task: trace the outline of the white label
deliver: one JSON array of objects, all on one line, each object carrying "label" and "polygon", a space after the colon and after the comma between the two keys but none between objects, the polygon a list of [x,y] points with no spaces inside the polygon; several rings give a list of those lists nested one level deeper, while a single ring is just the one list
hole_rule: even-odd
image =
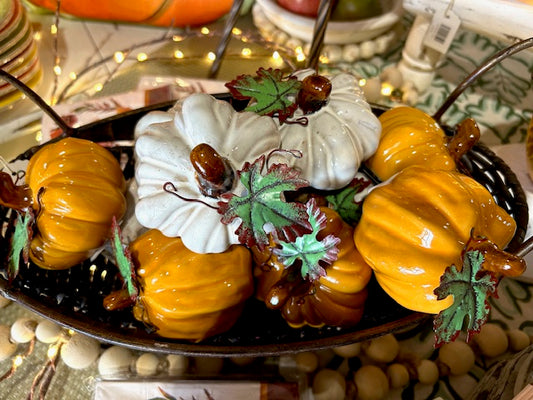
[{"label": "white label", "polygon": [[446,53],[450,46],[461,24],[460,18],[450,9],[448,10],[436,10],[423,42],[424,45],[437,51],[442,54]]}]

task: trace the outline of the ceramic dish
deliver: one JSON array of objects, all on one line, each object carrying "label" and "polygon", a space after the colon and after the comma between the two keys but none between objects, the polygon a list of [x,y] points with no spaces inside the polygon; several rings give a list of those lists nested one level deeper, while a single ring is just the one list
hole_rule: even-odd
[{"label": "ceramic dish", "polygon": [[[385,12],[381,15],[376,17],[354,21],[329,21],[324,40],[324,44],[339,44],[356,43],[371,39],[387,31],[401,19],[403,13],[402,6],[402,1],[398,0],[383,1]],[[262,10],[270,22],[291,36],[302,40],[306,42],[311,42],[313,34],[315,19],[299,15],[286,10],[278,5],[275,0],[257,0],[257,6],[262,8]]]},{"label": "ceramic dish", "polygon": [[[306,350],[314,350],[361,341],[387,333],[411,329],[429,318],[427,314],[416,313],[400,306],[393,300],[372,280],[369,285],[369,296],[361,322],[355,328],[341,329],[332,327],[295,329],[288,326],[278,311],[268,310],[263,303],[253,299],[249,300],[242,315],[233,328],[225,333],[197,343],[161,338],[134,319],[130,310],[114,312],[104,311],[103,298],[122,285],[115,266],[101,253],[97,258],[63,271],[47,271],[32,264],[22,267],[16,279],[11,282],[0,277],[0,293],[46,318],[51,319],[66,327],[94,337],[103,342],[141,350],[194,355],[227,356],[242,355],[253,356],[276,355]],[[465,168],[480,182],[488,188],[500,205],[515,218],[519,227],[510,247],[515,248],[522,242],[527,224],[528,212],[524,194],[516,177],[503,161],[483,145],[479,144],[470,151],[464,161]],[[172,103],[133,111],[82,127],[77,130],[77,136],[100,141],[131,139],[134,127],[140,116],[154,109],[167,109]],[[0,217],[6,229],[2,230],[0,251],[7,252],[12,220],[7,209],[0,207]],[[131,161],[132,147],[113,147],[116,156]],[[131,169],[125,168],[125,177],[131,178]],[[382,113],[382,108],[374,107],[374,113]]]}]

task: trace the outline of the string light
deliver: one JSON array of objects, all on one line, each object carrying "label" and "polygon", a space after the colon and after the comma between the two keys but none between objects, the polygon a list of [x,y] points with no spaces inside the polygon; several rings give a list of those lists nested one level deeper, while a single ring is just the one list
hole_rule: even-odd
[{"label": "string light", "polygon": [[142,52],[138,54],[137,57],[136,57],[139,62],[143,62],[147,60],[148,59],[148,55],[146,53]]},{"label": "string light", "polygon": [[116,63],[120,64],[120,63],[124,62],[125,58],[126,58],[125,54],[121,51],[116,51],[113,57]]},{"label": "string light", "polygon": [[209,35],[210,31],[209,28],[205,27],[202,27],[200,30],[200,32],[204,35]]},{"label": "string light", "polygon": [[99,91],[103,90],[103,84],[101,83],[96,83],[93,88],[94,88],[95,92],[99,92]]},{"label": "string light", "polygon": [[174,58],[179,59],[183,59],[184,57],[184,53],[180,50],[176,50],[174,53]]},{"label": "string light", "polygon": [[71,80],[76,80],[77,78],[77,74],[73,71],[68,74],[70,75],[68,75]]},{"label": "string light", "polygon": [[252,50],[249,48],[243,48],[241,51],[241,55],[245,57],[250,57],[252,54]]},{"label": "string light", "polygon": [[53,71],[56,76],[60,76],[62,74],[62,70],[61,66],[56,64],[55,66],[54,64]]},{"label": "string light", "polygon": [[216,58],[216,54],[213,52],[209,52],[207,55],[207,59],[210,61],[214,61]]},{"label": "string light", "polygon": [[58,28],[56,24],[51,24],[50,29],[51,36],[52,35],[57,35],[58,31]]}]

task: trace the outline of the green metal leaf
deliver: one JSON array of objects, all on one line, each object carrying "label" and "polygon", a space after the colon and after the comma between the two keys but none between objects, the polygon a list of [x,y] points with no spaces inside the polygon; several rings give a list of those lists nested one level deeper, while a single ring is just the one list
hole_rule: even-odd
[{"label": "green metal leaf", "polygon": [[138,288],[136,278],[135,267],[128,247],[124,245],[119,224],[113,216],[111,245],[116,262],[118,268],[128,295],[133,302],[138,297]]},{"label": "green metal leaf", "polygon": [[286,242],[280,241],[281,248],[276,248],[272,251],[276,254],[281,262],[287,267],[292,266],[298,259],[301,263],[301,274],[303,278],[313,281],[327,274],[321,263],[330,264],[337,260],[338,250],[337,245],[341,240],[333,235],[328,235],[322,240],[317,239],[318,232],[326,226],[327,218],[317,205],[314,198],[307,203],[307,212],[310,224],[312,228],[312,232],[298,237],[292,242]]},{"label": "green metal leaf", "polygon": [[371,185],[371,181],[361,177],[356,177],[349,185],[342,189],[326,196],[326,199],[334,210],[338,213],[343,220],[352,226],[357,224],[361,216],[362,208],[362,202],[357,202],[354,200],[354,196],[362,191],[366,188]]},{"label": "green metal leaf", "polygon": [[238,172],[239,177],[246,190],[242,197],[229,192],[221,196],[223,200],[219,202],[219,213],[223,215],[221,221],[227,225],[238,218],[242,221],[236,231],[240,242],[249,247],[257,246],[262,250],[269,242],[268,232],[272,231],[274,235],[282,240],[291,241],[302,234],[311,231],[305,205],[297,202],[286,202],[283,193],[287,191],[295,191],[300,188],[308,186],[308,182],[298,177],[300,173],[284,164],[273,164],[264,175],[261,174],[265,161],[265,156],[262,156],[253,163],[246,163],[242,170]]},{"label": "green metal leaf", "polygon": [[245,110],[260,114],[272,116],[277,115],[281,123],[293,115],[295,111],[298,107],[295,101],[296,97],[301,86],[301,82],[295,76],[284,77],[282,70],[269,68],[269,69],[260,68],[257,72],[257,76],[245,75],[240,75],[234,80],[225,85],[236,99],[251,99],[255,100]]},{"label": "green metal leaf", "polygon": [[492,295],[496,295],[498,280],[492,272],[481,269],[485,258],[483,253],[477,250],[468,250],[463,257],[463,265],[461,271],[454,265],[448,266],[441,278],[440,285],[433,291],[440,301],[450,295],[454,298],[453,304],[439,313],[434,320],[434,328],[436,339],[435,346],[438,347],[443,344],[454,340],[465,326],[467,333],[467,340],[475,333],[479,331],[488,318],[490,307],[488,299]]},{"label": "green metal leaf", "polygon": [[10,282],[18,275],[21,257],[21,254],[25,263],[29,263],[29,251],[33,233],[34,213],[32,208],[28,207],[23,216],[21,212],[17,212],[17,218],[15,223],[15,227],[13,235],[11,239],[11,247],[8,259],[8,278]]}]

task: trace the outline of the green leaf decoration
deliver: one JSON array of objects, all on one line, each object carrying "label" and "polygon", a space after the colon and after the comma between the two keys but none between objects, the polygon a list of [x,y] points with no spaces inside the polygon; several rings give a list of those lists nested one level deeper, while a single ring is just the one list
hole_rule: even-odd
[{"label": "green leaf decoration", "polygon": [[222,200],[218,204],[218,212],[224,216],[220,220],[227,225],[238,219],[242,221],[236,231],[240,242],[249,247],[256,245],[262,250],[269,242],[269,231],[281,240],[292,241],[297,237],[312,230],[309,224],[305,205],[297,202],[285,202],[284,192],[296,190],[309,185],[306,180],[299,178],[299,172],[289,167],[285,164],[275,164],[269,167],[265,175],[261,174],[265,161],[264,155],[252,163],[246,163],[238,175],[246,190],[242,197],[231,193],[221,195]]},{"label": "green leaf decoration", "polygon": [[234,80],[225,84],[233,96],[237,99],[245,100],[250,99],[254,99],[245,110],[257,113],[261,115],[278,116],[280,123],[285,122],[287,118],[290,118],[298,107],[295,101],[296,97],[301,86],[301,82],[295,76],[284,77],[282,70],[269,68],[269,69],[260,68],[257,72],[257,76],[245,75],[240,75]]},{"label": "green leaf decoration", "polygon": [[489,271],[483,270],[482,266],[485,259],[483,253],[477,250],[468,250],[463,257],[463,268],[459,271],[454,264],[447,268],[441,278],[440,285],[433,291],[439,301],[451,294],[454,298],[454,303],[449,307],[441,311],[434,319],[435,347],[439,347],[443,344],[455,340],[466,322],[467,340],[475,333],[479,331],[488,318],[490,307],[488,299],[496,294],[498,280],[494,274]]},{"label": "green leaf decoration", "polygon": [[344,221],[353,226],[357,224],[360,219],[362,210],[362,202],[357,202],[354,200],[354,196],[362,191],[366,188],[371,185],[371,181],[362,177],[357,177],[348,185],[342,189],[326,196],[326,199],[330,205],[340,216]]},{"label": "green leaf decoration", "polygon": [[29,261],[29,254],[30,246],[33,235],[33,231],[34,213],[32,208],[28,207],[23,217],[21,212],[17,212],[17,218],[15,223],[15,227],[13,235],[11,239],[11,247],[8,259],[8,280],[11,282],[18,275],[21,257],[27,265]]},{"label": "green leaf decoration", "polygon": [[112,233],[111,244],[116,263],[123,281],[124,286],[130,299],[134,302],[137,298],[138,294],[138,290],[134,263],[133,263],[129,249],[123,242],[121,229],[115,217],[113,217],[112,228]]},{"label": "green leaf decoration", "polygon": [[301,274],[303,278],[313,281],[327,274],[321,263],[330,264],[337,260],[338,250],[337,245],[341,240],[333,235],[328,235],[321,240],[317,240],[317,234],[326,226],[327,220],[326,216],[316,204],[316,200],[312,197],[307,204],[307,212],[312,231],[297,238],[292,242],[286,242],[280,241],[281,248],[276,248],[272,251],[287,268],[293,265],[297,260],[301,261]]}]

